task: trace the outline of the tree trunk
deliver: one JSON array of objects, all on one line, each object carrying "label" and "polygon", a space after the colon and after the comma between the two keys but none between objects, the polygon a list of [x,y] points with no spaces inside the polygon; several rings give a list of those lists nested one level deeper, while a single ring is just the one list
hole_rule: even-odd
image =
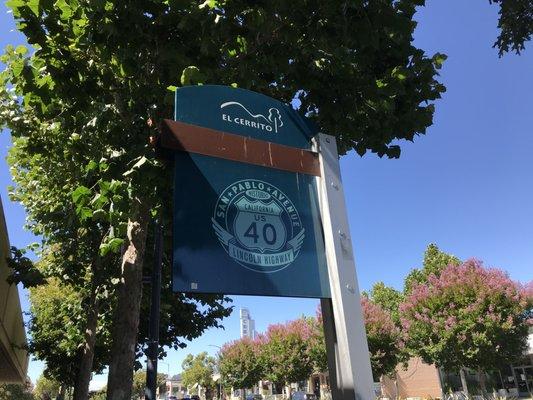
[{"label": "tree trunk", "polygon": [[461,368],[460,371],[461,385],[462,383],[463,392],[466,397],[470,396],[469,395],[467,383],[466,376],[464,371],[465,370]]},{"label": "tree trunk", "polygon": [[[84,347],[77,378],[74,388],[73,400],[88,400],[89,386],[91,378],[93,363],[95,349],[96,333],[99,312],[98,307],[96,288],[93,281],[93,287],[91,295],[90,302],[87,312],[87,321],[84,340]],[[95,280],[94,272],[92,280]]]},{"label": "tree trunk", "polygon": [[128,221],[128,235],[127,246],[122,258],[121,282],[118,291],[118,300],[115,315],[115,323],[113,329],[113,341],[107,391],[107,400],[130,400],[132,391],[133,371],[134,366],[142,291],[142,270],[147,233],[147,227],[149,219],[149,213],[146,207],[133,214],[137,217]]},{"label": "tree trunk", "polygon": [[485,373],[483,370],[479,369],[478,370],[478,378],[480,386],[481,391],[483,396],[486,396],[487,394],[486,381],[485,377]]},{"label": "tree trunk", "polygon": [[89,387],[93,366],[96,338],[96,331],[98,323],[99,311],[99,306],[97,298],[98,283],[101,261],[100,256],[97,256],[92,265],[91,283],[91,291],[87,314],[86,328],[84,338],[84,347],[77,378],[74,388],[73,400],[88,400]]}]

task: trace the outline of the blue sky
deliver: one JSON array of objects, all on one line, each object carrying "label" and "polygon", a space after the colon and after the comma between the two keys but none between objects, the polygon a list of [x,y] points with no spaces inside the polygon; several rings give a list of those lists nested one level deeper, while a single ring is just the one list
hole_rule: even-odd
[{"label": "blue sky", "polygon": [[[362,158],[352,153],[342,158],[341,164],[360,287],[366,290],[379,280],[401,289],[403,279],[410,269],[420,265],[424,249],[433,241],[444,250],[464,259],[475,256],[487,264],[505,269],[514,280],[527,281],[533,279],[533,188],[531,175],[533,171],[533,99],[533,51],[530,46],[521,56],[509,54],[500,59],[492,45],[497,35],[497,7],[489,5],[488,0],[428,0],[427,7],[420,9],[415,18],[419,23],[416,33],[416,44],[428,53],[443,52],[449,56],[441,73],[441,80],[448,90],[437,104],[434,124],[424,136],[403,145],[401,160],[380,159],[370,154]],[[248,307],[259,331],[265,330],[268,324],[292,319],[304,314],[314,314],[318,301],[313,299],[305,300],[235,296],[236,313],[224,321],[225,330],[210,330],[183,350],[172,351],[160,367],[161,372],[179,373],[182,359],[189,353],[208,351],[214,354],[218,350],[213,345],[220,345],[239,336],[238,307]],[[23,208],[8,201],[6,188],[11,182],[4,158],[10,142],[8,132],[0,133],[0,189],[12,245],[23,246],[35,240],[22,229],[25,217]],[[0,46],[23,43],[23,38],[12,30],[13,24],[2,3],[0,7]],[[43,368],[40,362],[31,361],[29,373],[34,382]],[[97,377],[96,381],[105,383],[105,377]],[[27,310],[27,300],[22,298],[23,305]]]}]

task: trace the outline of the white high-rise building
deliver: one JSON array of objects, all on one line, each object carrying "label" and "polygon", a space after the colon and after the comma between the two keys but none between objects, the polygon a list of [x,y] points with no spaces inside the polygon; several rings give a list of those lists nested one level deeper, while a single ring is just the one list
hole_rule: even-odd
[{"label": "white high-rise building", "polygon": [[255,329],[255,321],[251,317],[248,309],[244,308],[240,308],[240,330],[241,338],[246,337],[250,337],[248,338],[254,339],[256,334]]}]

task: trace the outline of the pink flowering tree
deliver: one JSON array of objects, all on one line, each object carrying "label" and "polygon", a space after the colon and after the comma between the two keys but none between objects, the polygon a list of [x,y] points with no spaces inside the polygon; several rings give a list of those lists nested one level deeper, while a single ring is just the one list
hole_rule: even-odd
[{"label": "pink flowering tree", "polygon": [[531,322],[530,314],[531,304],[531,290],[514,282],[501,270],[483,267],[480,261],[473,259],[460,264],[451,263],[437,275],[433,274],[429,275],[426,281],[414,285],[400,307],[401,320],[408,346],[413,353],[421,357],[425,362],[434,364],[448,370],[459,371],[467,367],[480,372],[481,391],[486,392],[482,370],[496,369],[501,363],[510,361],[522,355],[526,347],[528,326]]},{"label": "pink flowering tree", "polygon": [[525,298],[527,303],[527,306],[526,317],[529,322],[529,325],[532,325],[533,317],[533,280],[523,285],[522,286],[522,294]]},{"label": "pink flowering tree", "polygon": [[272,382],[279,384],[287,385],[292,382],[296,382],[307,379],[313,371],[313,360],[309,351],[309,344],[314,335],[312,326],[306,318],[302,318],[283,324],[269,325],[267,332],[259,337],[261,344],[261,358],[265,371],[264,377]]},{"label": "pink flowering tree", "polygon": [[383,375],[391,374],[395,369],[401,357],[403,343],[401,341],[401,331],[394,323],[390,313],[363,295],[361,301],[370,355],[372,370],[375,381]]},{"label": "pink flowering tree", "polygon": [[263,369],[259,357],[260,343],[247,337],[225,344],[220,351],[219,368],[223,382],[226,387],[230,387],[242,389],[253,387],[262,377]]}]

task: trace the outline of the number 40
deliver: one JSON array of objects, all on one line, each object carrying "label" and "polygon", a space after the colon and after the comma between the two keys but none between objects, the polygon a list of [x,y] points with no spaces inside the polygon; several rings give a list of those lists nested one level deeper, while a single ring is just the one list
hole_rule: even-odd
[{"label": "number 40", "polygon": [[[275,228],[271,223],[265,223],[262,228],[262,237],[265,242],[270,245],[274,244],[276,242],[277,236]],[[244,237],[248,237],[253,239],[255,244],[258,242],[259,236],[257,232],[257,223],[253,222],[249,227],[244,234]]]}]

